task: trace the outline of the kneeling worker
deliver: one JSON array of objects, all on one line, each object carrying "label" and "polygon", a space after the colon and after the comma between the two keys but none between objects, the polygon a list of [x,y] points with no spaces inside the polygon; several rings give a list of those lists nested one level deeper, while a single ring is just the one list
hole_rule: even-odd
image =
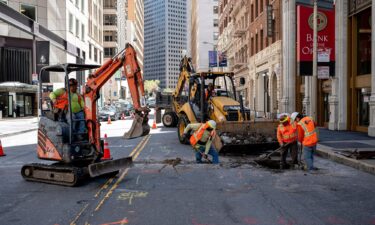
[{"label": "kneeling worker", "polygon": [[289,149],[291,156],[292,160],[292,164],[298,164],[298,159],[297,161],[298,156],[297,141],[297,128],[295,124],[296,123],[291,123],[290,120],[289,116],[285,114],[284,114],[280,116],[280,123],[277,130],[277,138],[279,143],[282,148],[281,153],[281,157],[280,168],[285,170],[286,166],[286,159],[288,151]]},{"label": "kneeling worker", "polygon": [[212,157],[212,163],[214,164],[218,164],[219,162],[218,152],[214,149],[212,145],[212,141],[216,134],[215,130],[216,128],[216,122],[212,120],[210,120],[205,123],[202,124],[198,123],[190,124],[185,128],[183,136],[183,139],[185,139],[187,134],[192,130],[194,131],[190,138],[190,143],[195,150],[196,152],[196,162],[198,163],[202,163],[202,156],[207,159],[207,154],[211,155]]}]

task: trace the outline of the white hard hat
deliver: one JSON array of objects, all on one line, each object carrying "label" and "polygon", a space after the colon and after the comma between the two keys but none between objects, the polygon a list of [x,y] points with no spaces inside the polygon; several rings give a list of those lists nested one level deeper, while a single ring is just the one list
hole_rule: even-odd
[{"label": "white hard hat", "polygon": [[213,129],[216,129],[216,122],[214,120],[210,120],[208,122],[207,120],[207,124]]},{"label": "white hard hat", "polygon": [[294,121],[295,121],[296,117],[298,116],[299,112],[293,112],[291,115],[291,120]]}]

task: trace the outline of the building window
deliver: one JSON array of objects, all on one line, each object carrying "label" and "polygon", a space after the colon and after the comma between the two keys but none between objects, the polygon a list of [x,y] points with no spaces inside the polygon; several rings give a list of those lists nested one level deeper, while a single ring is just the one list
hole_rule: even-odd
[{"label": "building window", "polygon": [[89,57],[90,61],[92,57],[92,46],[93,45],[89,44]]},{"label": "building window", "polygon": [[76,19],[76,25],[75,23],[76,33],[75,31],[76,37],[79,37],[79,21],[80,20]]},{"label": "building window", "polygon": [[218,19],[214,19],[213,25],[214,27],[218,27],[219,22]]},{"label": "building window", "polygon": [[79,7],[79,0],[75,0],[75,5],[78,9]]},{"label": "building window", "polygon": [[85,0],[81,0],[81,11],[84,12],[84,7],[85,5],[84,6],[85,2],[84,4]]},{"label": "building window", "polygon": [[70,12],[69,14],[69,32],[72,33],[73,33],[73,16]]},{"label": "building window", "polygon": [[254,35],[256,36],[255,39],[255,54],[258,53],[258,34]]},{"label": "building window", "polygon": [[218,6],[214,6],[213,8],[213,12],[214,14],[218,14],[219,10],[219,7]]},{"label": "building window", "polygon": [[82,41],[85,41],[85,27],[83,23],[81,26],[81,37]]},{"label": "building window", "polygon": [[94,47],[94,60],[96,63],[98,59],[97,48]]},{"label": "building window", "polygon": [[264,40],[263,35],[263,30],[264,29],[260,30],[260,50],[262,50],[264,48],[263,43],[263,38]]},{"label": "building window", "polygon": [[371,20],[368,18],[371,18],[371,8],[368,9],[358,14],[357,21],[358,32],[357,35],[357,61],[357,73],[358,75],[371,74]]},{"label": "building window", "polygon": [[255,18],[258,17],[258,8],[259,10],[258,0],[255,0]]},{"label": "building window", "polygon": [[104,15],[104,25],[117,25],[117,16],[115,15]]},{"label": "building window", "polygon": [[258,12],[262,13],[263,11],[263,0],[260,0],[260,11]]},{"label": "building window", "polygon": [[117,6],[116,0],[104,0],[104,4],[103,8],[106,8],[104,9],[109,8],[116,8]]},{"label": "building window", "polygon": [[113,57],[116,53],[116,48],[104,48],[104,56],[105,58],[109,58]]},{"label": "building window", "polygon": [[254,20],[254,6],[255,5],[251,4],[251,22],[255,21]]},{"label": "building window", "polygon": [[36,21],[36,7],[31,5],[21,4],[20,8],[20,12],[24,15],[33,20]]},{"label": "building window", "polygon": [[213,35],[213,40],[218,40],[219,34],[218,32],[214,32]]}]

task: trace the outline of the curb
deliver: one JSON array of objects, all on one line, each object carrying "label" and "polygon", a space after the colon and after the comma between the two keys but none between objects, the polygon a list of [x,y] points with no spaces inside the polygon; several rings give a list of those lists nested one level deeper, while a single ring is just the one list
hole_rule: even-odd
[{"label": "curb", "polygon": [[325,158],[333,161],[339,163],[352,167],[359,170],[373,174],[375,174],[375,165],[374,165],[361,161],[338,154],[331,150],[321,145],[318,145],[318,147],[316,151],[317,155],[323,158]]},{"label": "curb", "polygon": [[0,134],[0,138],[3,138],[17,135],[33,131],[38,130],[38,128],[34,128],[26,130],[10,133],[1,135]]}]

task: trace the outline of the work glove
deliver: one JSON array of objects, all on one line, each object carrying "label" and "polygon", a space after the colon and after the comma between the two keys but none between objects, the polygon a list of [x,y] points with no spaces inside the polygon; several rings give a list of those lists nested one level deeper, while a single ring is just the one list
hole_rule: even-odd
[{"label": "work glove", "polygon": [[208,158],[207,154],[203,153],[202,152],[202,156],[205,160],[206,159]]}]

